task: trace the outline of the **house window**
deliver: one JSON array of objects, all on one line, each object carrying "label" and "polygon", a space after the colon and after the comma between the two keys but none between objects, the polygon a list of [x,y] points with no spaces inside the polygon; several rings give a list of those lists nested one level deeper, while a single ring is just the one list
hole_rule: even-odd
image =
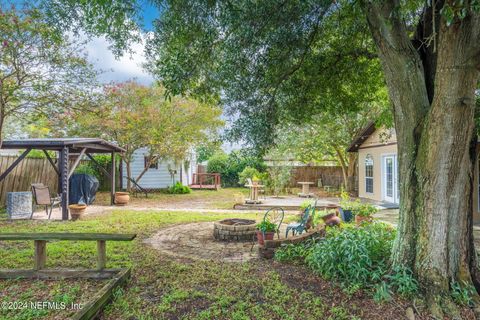
[{"label": "house window", "polygon": [[149,166],[150,158],[149,156],[145,156],[144,159],[144,168],[147,168],[147,165],[149,169],[158,169],[158,159],[155,160],[150,163],[150,165]]},{"label": "house window", "polygon": [[366,193],[373,193],[373,158],[369,153],[366,157],[365,162],[365,185]]}]

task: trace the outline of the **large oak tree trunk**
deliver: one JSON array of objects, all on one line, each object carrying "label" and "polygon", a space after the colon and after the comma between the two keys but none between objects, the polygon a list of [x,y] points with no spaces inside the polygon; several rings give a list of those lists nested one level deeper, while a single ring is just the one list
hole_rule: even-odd
[{"label": "large oak tree trunk", "polygon": [[[478,61],[480,34],[480,14],[470,12],[466,18],[449,26],[439,14],[440,2],[435,12],[429,7],[425,11],[417,33],[419,46],[409,39],[405,23],[399,12],[399,1],[390,1],[363,2],[369,25],[382,62],[392,104],[397,134],[400,180],[400,212],[397,237],[392,254],[392,264],[406,266],[412,269],[426,295],[433,314],[441,317],[444,311],[450,312],[455,309],[450,302],[449,290],[452,282],[462,282],[475,285],[478,291],[480,287],[473,242],[472,205],[474,164],[476,160],[476,132],[474,123],[475,105],[475,92],[479,78]],[[425,46],[426,38],[432,36],[437,50]],[[432,15],[436,17],[437,33],[432,33]]]}]

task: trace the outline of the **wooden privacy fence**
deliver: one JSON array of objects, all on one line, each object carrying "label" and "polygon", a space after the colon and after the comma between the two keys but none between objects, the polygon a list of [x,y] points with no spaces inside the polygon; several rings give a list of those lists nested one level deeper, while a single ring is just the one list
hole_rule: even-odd
[{"label": "wooden privacy fence", "polygon": [[[6,199],[7,192],[26,191],[30,191],[32,183],[42,183],[48,186],[51,192],[56,193],[58,186],[58,177],[53,167],[46,158],[29,158],[27,157],[20,162],[14,169],[4,180],[0,182],[0,206],[4,206]],[[0,173],[4,172],[18,157],[16,156],[0,156]],[[88,160],[82,160],[82,163]]]},{"label": "wooden privacy fence", "polygon": [[342,170],[340,166],[305,166],[301,167],[296,167],[292,168],[290,186],[293,187],[299,187],[298,182],[303,181],[310,182],[314,182],[314,186],[317,186],[318,180],[321,179],[324,186],[326,185],[331,186],[338,188],[343,184],[343,177]]}]

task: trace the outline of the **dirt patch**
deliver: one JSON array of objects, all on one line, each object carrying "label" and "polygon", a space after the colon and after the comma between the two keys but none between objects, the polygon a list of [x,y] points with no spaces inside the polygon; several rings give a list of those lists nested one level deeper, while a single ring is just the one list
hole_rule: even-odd
[{"label": "dirt patch", "polygon": [[215,240],[213,234],[214,222],[205,222],[203,223],[194,223],[178,225],[163,229],[144,241],[147,244],[160,251],[173,257],[180,258],[210,260],[215,260],[227,262],[244,262],[257,258],[257,247],[255,242],[228,242]]},{"label": "dirt patch", "polygon": [[95,293],[107,283],[105,281],[85,280],[62,280],[58,281],[36,280],[0,280],[0,302],[3,306],[0,310],[0,319],[34,319],[38,318],[54,320],[68,319],[80,309],[84,304],[88,302]]}]

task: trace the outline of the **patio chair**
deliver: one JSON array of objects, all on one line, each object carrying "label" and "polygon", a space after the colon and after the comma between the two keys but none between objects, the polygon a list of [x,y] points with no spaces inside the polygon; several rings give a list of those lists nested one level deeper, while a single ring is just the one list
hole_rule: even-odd
[{"label": "patio chair", "polygon": [[138,190],[139,191],[145,194],[145,197],[148,198],[148,191],[139,185],[133,178],[130,178],[126,176],[124,177],[131,182],[134,185],[133,190],[134,196],[137,197]]},{"label": "patio chair", "polygon": [[314,213],[315,208],[311,206],[313,205],[309,205],[304,211],[302,218],[301,218],[300,222],[291,223],[287,225],[286,232],[286,237],[287,239],[290,229],[295,237],[295,234],[301,234],[306,230],[306,226],[311,213]]},{"label": "patio chair", "polygon": [[[44,206],[49,219],[51,218],[51,214],[54,206],[58,206],[60,208],[61,201],[61,197],[59,196],[52,197],[50,191],[49,187],[44,185],[41,183],[36,183],[31,185],[31,189],[35,205]],[[31,219],[33,216],[33,209],[32,211]]]},{"label": "patio chair", "polygon": [[283,221],[284,217],[284,211],[283,209],[279,207],[275,207],[270,209],[265,213],[263,221],[269,221],[276,224],[276,229],[277,237],[280,238],[279,233],[280,235],[280,227]]}]

